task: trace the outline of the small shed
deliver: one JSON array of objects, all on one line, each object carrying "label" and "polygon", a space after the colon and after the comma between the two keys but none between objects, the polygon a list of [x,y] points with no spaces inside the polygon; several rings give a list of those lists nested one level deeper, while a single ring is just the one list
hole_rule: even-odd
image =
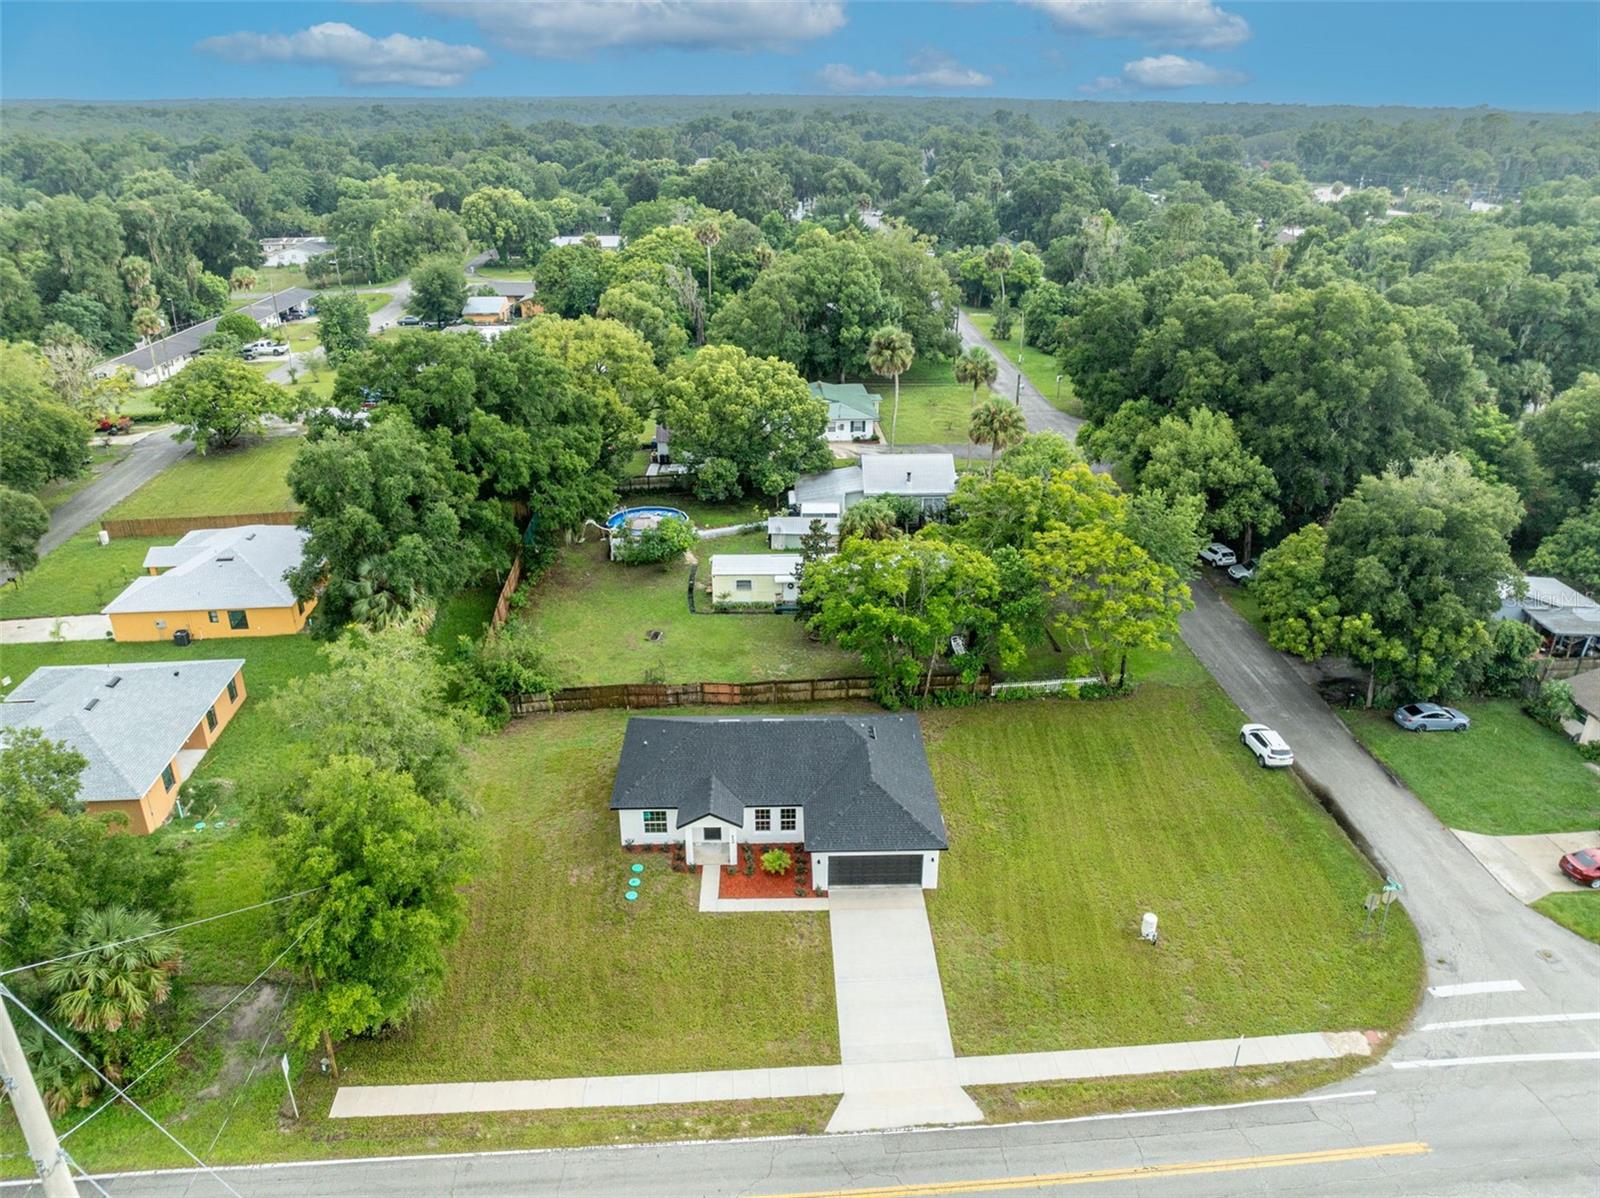
[{"label": "small shed", "polygon": [[773,553],[769,554],[727,554],[711,556],[711,595],[715,605],[791,607],[798,602],[798,574],[801,558],[798,553]]}]

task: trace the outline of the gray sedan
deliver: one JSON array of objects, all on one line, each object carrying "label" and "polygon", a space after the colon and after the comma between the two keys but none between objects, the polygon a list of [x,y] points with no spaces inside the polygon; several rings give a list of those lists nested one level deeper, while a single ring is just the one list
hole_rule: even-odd
[{"label": "gray sedan", "polygon": [[1470,726],[1470,719],[1459,710],[1432,703],[1423,702],[1404,705],[1395,710],[1393,718],[1401,728],[1414,732],[1433,731],[1446,731],[1465,732]]}]

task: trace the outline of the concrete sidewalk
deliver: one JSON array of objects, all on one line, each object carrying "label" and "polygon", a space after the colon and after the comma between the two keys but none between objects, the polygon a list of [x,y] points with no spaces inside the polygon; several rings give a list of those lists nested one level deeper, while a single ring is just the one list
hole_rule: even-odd
[{"label": "concrete sidewalk", "polygon": [[54,641],[97,641],[109,639],[112,630],[109,617],[99,614],[28,618],[0,621],[0,644],[44,643]]},{"label": "concrete sidewalk", "polygon": [[328,1117],[361,1118],[523,1110],[583,1109],[844,1094],[848,1103],[851,1085],[866,1086],[868,1094],[910,1088],[929,1082],[942,1086],[1024,1083],[1239,1067],[1370,1054],[1369,1042],[1361,1032],[1300,1034],[1065,1051],[884,1063],[572,1078],[547,1080],[339,1087]]}]

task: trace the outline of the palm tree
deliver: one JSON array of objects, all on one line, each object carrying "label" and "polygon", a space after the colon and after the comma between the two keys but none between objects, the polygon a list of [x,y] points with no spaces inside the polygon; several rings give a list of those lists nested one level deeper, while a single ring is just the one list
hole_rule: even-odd
[{"label": "palm tree", "polygon": [[910,334],[894,326],[886,326],[873,333],[867,352],[867,362],[870,369],[879,376],[892,378],[894,385],[894,403],[889,444],[894,445],[896,436],[899,399],[899,376],[913,364],[915,356],[915,344]]},{"label": "palm tree", "polygon": [[151,372],[156,373],[156,361],[154,351],[154,337],[164,326],[159,314],[153,306],[145,306],[137,309],[133,314],[131,320],[132,326],[139,335],[146,338],[150,351]]},{"label": "palm tree", "polygon": [[694,226],[693,233],[695,237],[706,249],[707,261],[707,278],[706,301],[708,308],[712,300],[712,249],[722,240],[722,231],[718,222],[714,219],[707,219],[699,222]]},{"label": "palm tree", "polygon": [[149,913],[113,906],[84,916],[64,943],[65,955],[82,954],[42,967],[42,978],[53,996],[53,1011],[78,1032],[110,1032],[141,1025],[151,1008],[166,998],[182,958],[174,936],[160,932],[159,920]]},{"label": "palm tree", "polygon": [[234,291],[250,291],[257,285],[258,277],[255,271],[248,266],[241,265],[233,269],[229,277],[230,289]]},{"label": "palm tree", "polygon": [[972,412],[969,424],[969,439],[975,444],[988,444],[991,449],[989,476],[993,476],[996,455],[1002,447],[1009,447],[1021,441],[1026,434],[1026,422],[1020,406],[993,396]]},{"label": "palm tree", "polygon": [[346,584],[351,601],[351,616],[354,621],[376,628],[383,628],[401,618],[418,604],[420,597],[414,585],[393,585],[383,574],[381,564],[374,558],[364,558],[356,567],[355,578]]},{"label": "palm tree", "polygon": [[988,351],[979,346],[973,346],[955,360],[953,369],[956,382],[972,386],[973,391],[972,402],[976,406],[978,387],[992,385],[998,376],[998,366]]},{"label": "palm tree", "polygon": [[987,268],[998,273],[1000,285],[1000,298],[1005,299],[1005,273],[1013,263],[1013,256],[1010,248],[1002,243],[997,243],[986,252],[984,261]]}]

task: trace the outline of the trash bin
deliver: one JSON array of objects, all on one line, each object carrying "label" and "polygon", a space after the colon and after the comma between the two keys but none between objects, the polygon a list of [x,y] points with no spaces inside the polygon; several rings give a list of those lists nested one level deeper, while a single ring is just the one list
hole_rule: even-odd
[{"label": "trash bin", "polygon": [[189,646],[191,642],[191,632],[187,629],[179,629],[174,631],[172,639],[174,644],[178,646]]}]

